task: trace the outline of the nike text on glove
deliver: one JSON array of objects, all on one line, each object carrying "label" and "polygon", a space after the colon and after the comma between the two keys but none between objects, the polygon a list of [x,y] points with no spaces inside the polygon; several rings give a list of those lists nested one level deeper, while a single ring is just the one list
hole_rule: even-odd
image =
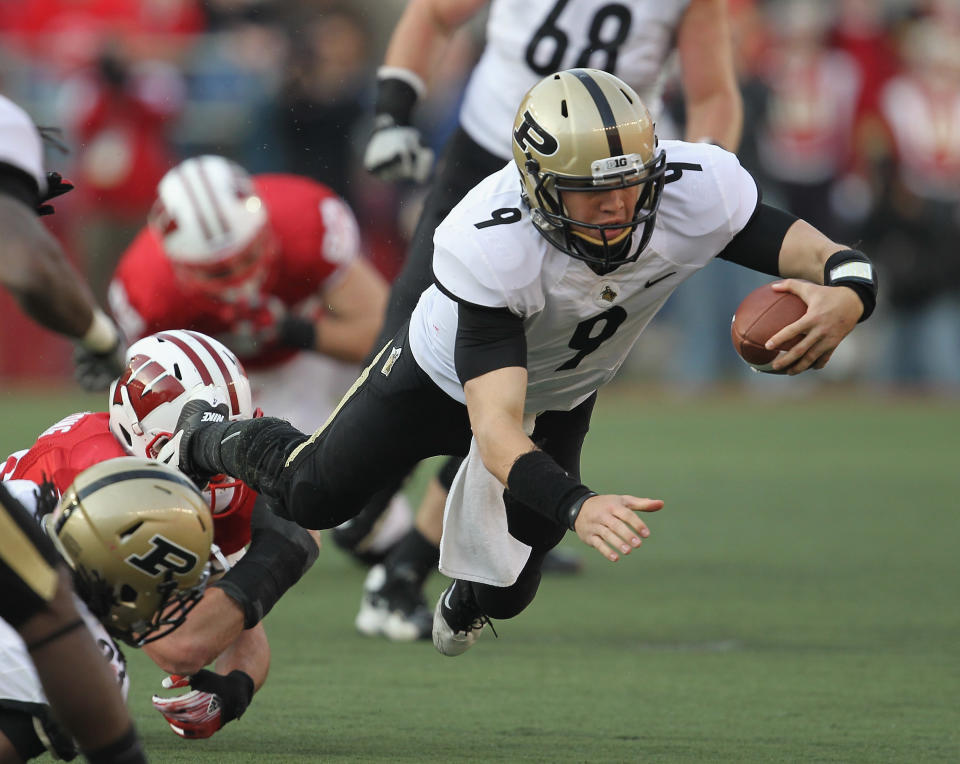
[{"label": "nike text on glove", "polygon": [[226,676],[204,669],[190,677],[174,675],[162,681],[166,689],[190,686],[192,691],[180,696],[165,698],[156,695],[152,697],[153,706],[161,713],[172,729],[178,736],[189,739],[208,738],[229,722],[242,716],[251,701],[254,690],[254,683],[250,676],[243,671],[235,670]]},{"label": "nike text on glove", "polygon": [[201,396],[187,401],[179,416],[174,434],[157,455],[157,460],[176,468],[182,472],[201,488],[205,487],[213,475],[218,474],[223,470],[204,470],[192,462],[189,455],[191,438],[202,428],[210,426],[219,426],[224,428],[229,424],[228,415],[229,411],[225,402],[215,406]]}]

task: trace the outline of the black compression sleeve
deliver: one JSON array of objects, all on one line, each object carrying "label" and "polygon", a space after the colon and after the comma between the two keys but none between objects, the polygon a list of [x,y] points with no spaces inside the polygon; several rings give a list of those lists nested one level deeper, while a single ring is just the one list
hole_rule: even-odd
[{"label": "black compression sleeve", "polygon": [[765,204],[760,204],[746,225],[719,254],[718,257],[757,271],[779,277],[779,255],[783,240],[789,228],[798,218],[790,213]]},{"label": "black compression sleeve", "polygon": [[519,456],[512,466],[507,478],[507,489],[514,498],[540,514],[572,530],[584,500],[596,494],[567,472],[549,455],[538,448]]},{"label": "black compression sleeve", "polygon": [[514,366],[526,368],[527,350],[523,319],[506,309],[492,309],[458,303],[458,325],[455,350],[455,365],[461,384],[494,370]]}]

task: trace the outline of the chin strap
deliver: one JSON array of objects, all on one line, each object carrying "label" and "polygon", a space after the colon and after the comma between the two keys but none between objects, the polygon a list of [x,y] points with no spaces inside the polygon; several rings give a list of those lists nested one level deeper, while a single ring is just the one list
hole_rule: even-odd
[{"label": "chin strap", "polygon": [[572,230],[572,234],[582,239],[590,245],[596,247],[603,248],[605,243],[608,246],[614,246],[619,244],[632,234],[635,226],[628,226],[622,233],[611,239],[605,240],[593,237],[583,232]]}]

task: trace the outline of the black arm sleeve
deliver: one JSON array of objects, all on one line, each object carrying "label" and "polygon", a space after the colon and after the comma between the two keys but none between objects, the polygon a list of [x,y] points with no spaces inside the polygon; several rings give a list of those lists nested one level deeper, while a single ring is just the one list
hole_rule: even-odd
[{"label": "black arm sleeve", "polygon": [[744,227],[717,256],[721,258],[760,272],[779,277],[779,253],[787,231],[798,218],[790,213],[762,203],[757,208],[748,222]]},{"label": "black arm sleeve", "polygon": [[526,368],[527,350],[523,319],[506,309],[494,309],[462,303],[458,303],[458,325],[455,350],[455,365],[461,384],[494,370],[514,366]]}]

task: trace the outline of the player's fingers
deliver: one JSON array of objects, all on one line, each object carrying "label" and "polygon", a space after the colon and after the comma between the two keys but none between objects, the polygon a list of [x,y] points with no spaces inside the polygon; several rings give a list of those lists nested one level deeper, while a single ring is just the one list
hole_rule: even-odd
[{"label": "player's fingers", "polygon": [[619,559],[619,555],[609,546],[601,536],[597,534],[592,534],[588,543],[607,559],[610,561],[615,562]]},{"label": "player's fingers", "polygon": [[801,317],[800,319],[784,327],[769,338],[764,347],[769,350],[778,349],[782,348],[785,344],[796,338],[808,333],[810,329],[810,323],[805,317]]},{"label": "player's fingers", "polygon": [[814,369],[820,369],[824,368],[829,361],[833,354],[833,350],[827,352],[820,356],[820,357],[814,365]]},{"label": "player's fingers", "polygon": [[805,369],[817,358],[812,358],[806,363],[801,362],[818,341],[820,337],[815,331],[801,338],[792,348],[782,352],[773,362],[772,367],[776,370],[796,373]]},{"label": "player's fingers", "polygon": [[777,292],[789,292],[794,294],[801,298],[805,303],[809,304],[809,299],[807,299],[812,293],[813,289],[817,286],[811,282],[801,279],[786,278],[771,284],[771,288]]},{"label": "player's fingers", "polygon": [[166,689],[181,688],[189,685],[190,681],[189,675],[183,675],[173,674],[164,678],[161,683],[162,687]]},{"label": "player's fingers", "polygon": [[809,339],[794,349],[803,349],[802,355],[791,365],[787,369],[788,375],[795,375],[803,372],[816,365],[825,354],[832,351],[832,347],[827,339],[822,336],[818,339],[810,337]]},{"label": "player's fingers", "polygon": [[664,505],[664,501],[645,498],[640,498],[628,495],[623,495],[622,500],[625,506],[632,511],[653,512],[659,511]]},{"label": "player's fingers", "polygon": [[642,539],[650,536],[649,528],[635,513],[627,508],[623,507],[614,509],[607,524],[608,528],[619,538],[633,546],[639,546]]}]

